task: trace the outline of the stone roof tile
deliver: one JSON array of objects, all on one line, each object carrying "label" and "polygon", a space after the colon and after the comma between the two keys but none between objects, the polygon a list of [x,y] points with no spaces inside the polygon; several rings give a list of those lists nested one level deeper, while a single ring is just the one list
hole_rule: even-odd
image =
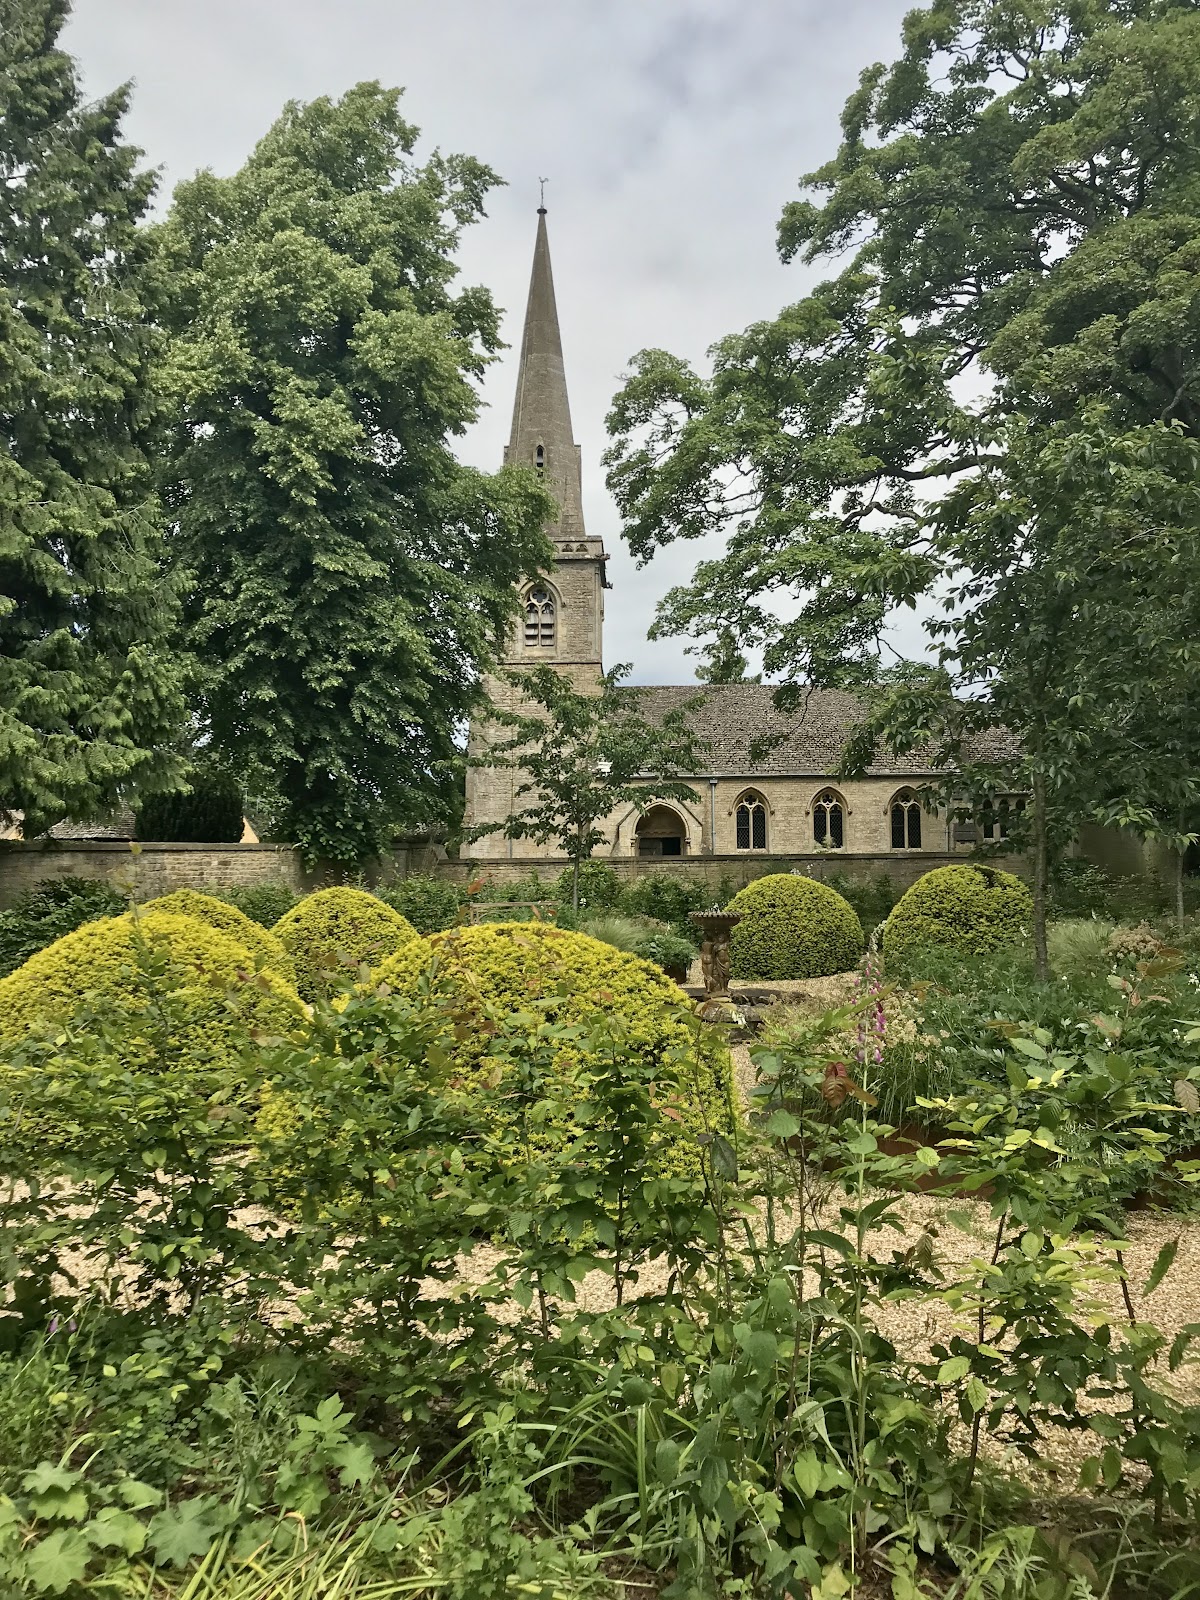
[{"label": "stone roof tile", "polygon": [[[836,773],[847,737],[862,715],[862,702],[849,691],[811,690],[796,713],[781,713],[774,704],[774,687],[768,684],[736,683],[717,685],[650,686],[638,688],[644,714],[651,719],[662,717],[700,696],[700,703],[688,719],[694,733],[709,746],[707,773],[736,776],[826,776]],[[936,749],[928,743],[898,757],[882,751],[866,771],[867,776],[933,777],[939,770]],[[1012,760],[1020,755],[1019,743],[1004,729],[982,731],[970,747],[971,760],[984,762]],[[761,752],[753,748],[761,742],[765,747]]]}]

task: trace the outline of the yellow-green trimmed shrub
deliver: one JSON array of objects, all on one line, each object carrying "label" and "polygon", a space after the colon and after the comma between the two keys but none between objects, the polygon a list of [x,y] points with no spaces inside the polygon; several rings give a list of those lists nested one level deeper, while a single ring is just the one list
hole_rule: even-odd
[{"label": "yellow-green trimmed shrub", "polygon": [[799,874],[771,874],[754,881],[735,895],[727,910],[740,913],[742,920],[731,932],[731,969],[735,977],[756,980],[789,980],[831,975],[853,968],[863,954],[865,944],[861,922],[850,904],[832,888]]},{"label": "yellow-green trimmed shrub", "polygon": [[[161,911],[132,913],[87,924],[45,948],[0,982],[0,1046],[19,1044],[29,1033],[70,1023],[81,1012],[94,1010],[119,1021],[122,1041],[131,1063],[152,1060],[162,1047],[171,1058],[219,1059],[232,1043],[242,1043],[250,1030],[279,1035],[303,1022],[305,1011],[293,987],[277,974],[266,969],[256,972],[253,954],[227,935],[197,919]],[[171,1032],[163,1047],[158,992],[165,988],[173,995]]]},{"label": "yellow-green trimmed shrub", "polygon": [[333,887],[308,895],[282,917],[272,930],[294,962],[299,992],[309,1002],[328,992],[331,975],[353,976],[354,969],[364,964],[375,966],[419,936],[408,920],[368,892],[349,887]]},{"label": "yellow-green trimmed shrub", "polygon": [[948,946],[968,954],[979,954],[1019,944],[1026,937],[1032,918],[1032,897],[1028,886],[1013,874],[985,865],[965,863],[935,869],[918,879],[893,908],[884,927],[883,940],[884,957],[894,957],[917,947]]},{"label": "yellow-green trimmed shrub", "polygon": [[277,973],[294,986],[296,977],[293,961],[280,941],[271,931],[257,924],[234,905],[198,891],[183,888],[148,902],[142,908],[143,912],[164,912],[192,917],[228,935],[259,959],[261,965]]},{"label": "yellow-green trimmed shrub", "polygon": [[[382,964],[374,978],[408,1000],[417,999],[433,968],[460,1005],[464,1023],[453,1052],[457,1081],[467,1096],[496,1063],[486,1052],[494,1021],[531,1008],[531,1002],[550,1002],[537,1013],[557,1023],[582,1024],[599,1011],[619,1018],[630,1043],[662,1069],[664,1103],[680,1106],[680,1140],[673,1159],[695,1167],[698,1135],[712,1129],[727,1131],[736,1113],[731,1062],[721,1036],[713,1030],[698,1030],[681,1011],[687,998],[658,966],[583,934],[540,922],[482,924],[443,932],[410,943]],[[585,1077],[591,1065],[578,1043],[565,1044],[556,1056],[556,1067],[566,1078]],[[677,1051],[689,1051],[695,1074],[692,1083],[682,1083],[672,1059]]]}]

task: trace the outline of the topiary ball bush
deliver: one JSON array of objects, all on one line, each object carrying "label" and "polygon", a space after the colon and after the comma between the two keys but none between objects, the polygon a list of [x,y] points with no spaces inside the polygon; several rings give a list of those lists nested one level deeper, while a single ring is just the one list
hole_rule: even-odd
[{"label": "topiary ball bush", "polygon": [[277,973],[295,986],[296,974],[293,962],[280,940],[271,932],[253,921],[234,905],[198,891],[183,888],[148,902],[143,906],[143,912],[164,912],[191,917],[227,934],[251,953],[259,965]]},{"label": "topiary ball bush", "polygon": [[1027,935],[1034,911],[1029,887],[1013,874],[988,866],[965,863],[935,869],[918,879],[893,908],[884,926],[883,947],[885,958],[893,958],[926,946],[950,947],[966,954],[980,954],[1020,944]]},{"label": "topiary ball bush", "polygon": [[[688,1004],[681,990],[655,965],[581,933],[537,922],[484,924],[447,931],[408,945],[382,964],[374,978],[408,1001],[417,1001],[434,963],[441,982],[450,988],[466,1015],[452,1053],[462,1091],[470,1095],[494,1069],[497,1057],[487,1054],[494,1021],[528,1009],[532,1000],[556,1023],[580,1024],[602,1012],[621,1019],[632,1047],[661,1067],[665,1095],[680,1106],[679,1135],[672,1154],[675,1168],[698,1168],[696,1137],[708,1129],[728,1130],[736,1116],[731,1061],[721,1037],[713,1029],[698,1033],[680,1009]],[[565,1077],[583,1079],[594,1066],[578,1042],[562,1046],[555,1065]],[[682,1082],[672,1056],[685,1050],[695,1070]],[[553,1129],[547,1129],[547,1144],[553,1148]]]},{"label": "topiary ball bush", "polygon": [[196,919],[163,911],[148,911],[92,922],[57,940],[0,981],[0,1048],[19,1044],[30,1034],[67,1024],[80,1013],[95,1012],[117,1021],[122,1050],[131,1067],[165,1057],[173,1065],[186,1058],[201,1064],[216,1064],[254,1033],[287,1034],[306,1018],[295,988],[269,969],[256,972],[252,954],[226,934]]},{"label": "topiary ball bush", "polygon": [[294,962],[299,993],[306,1001],[314,1001],[337,987],[336,975],[351,976],[363,963],[373,967],[420,936],[406,918],[370,893],[350,887],[334,887],[309,894],[281,918],[272,930]]},{"label": "topiary ball bush", "polygon": [[732,976],[754,980],[789,980],[831,975],[851,969],[862,956],[866,944],[859,918],[847,901],[830,887],[798,874],[772,874],[755,880],[734,896],[727,909],[741,914],[742,920],[731,933]]}]

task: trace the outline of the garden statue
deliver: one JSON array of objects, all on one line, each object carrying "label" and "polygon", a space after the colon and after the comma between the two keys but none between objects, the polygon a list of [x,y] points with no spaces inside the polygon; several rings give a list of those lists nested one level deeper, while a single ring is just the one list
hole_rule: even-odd
[{"label": "garden statue", "polygon": [[700,956],[705,989],[704,1006],[729,999],[728,986],[731,972],[730,935],[732,928],[742,920],[740,914],[727,912],[715,907],[708,911],[691,913],[691,920],[697,924],[703,937]]}]

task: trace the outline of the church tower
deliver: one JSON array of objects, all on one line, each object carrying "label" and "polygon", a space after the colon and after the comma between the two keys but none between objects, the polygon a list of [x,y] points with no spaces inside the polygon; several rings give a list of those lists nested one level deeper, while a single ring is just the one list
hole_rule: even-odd
[{"label": "church tower", "polygon": [[[501,656],[501,667],[515,672],[551,664],[582,691],[595,684],[603,670],[603,626],[606,553],[601,539],[587,536],[583,515],[580,448],[574,440],[551,265],[545,206],[539,208],[534,254],[518,370],[510,440],[504,452],[505,465],[523,464],[533,468],[557,503],[558,513],[546,529],[553,545],[553,563],[545,576],[522,585],[519,615]],[[513,771],[483,767],[468,768],[465,826],[505,820],[515,807],[515,788],[520,778]],[[504,859],[513,855],[513,843],[496,832],[470,845],[472,860]],[[512,686],[490,675],[483,684],[490,703],[514,709]],[[474,756],[487,747],[488,725],[475,722],[471,727],[469,747]],[[521,855],[555,856],[554,848],[521,843]]]},{"label": "church tower", "polygon": [[554,566],[545,581],[528,584],[522,592],[522,615],[505,655],[505,664],[520,669],[550,663],[569,675],[581,689],[602,671],[603,596],[606,558],[602,540],[587,536],[583,518],[580,447],[574,441],[551,265],[545,206],[539,208],[532,272],[522,340],[510,440],[504,455],[505,463],[532,466],[558,504],[558,514],[547,530],[554,547]]}]

